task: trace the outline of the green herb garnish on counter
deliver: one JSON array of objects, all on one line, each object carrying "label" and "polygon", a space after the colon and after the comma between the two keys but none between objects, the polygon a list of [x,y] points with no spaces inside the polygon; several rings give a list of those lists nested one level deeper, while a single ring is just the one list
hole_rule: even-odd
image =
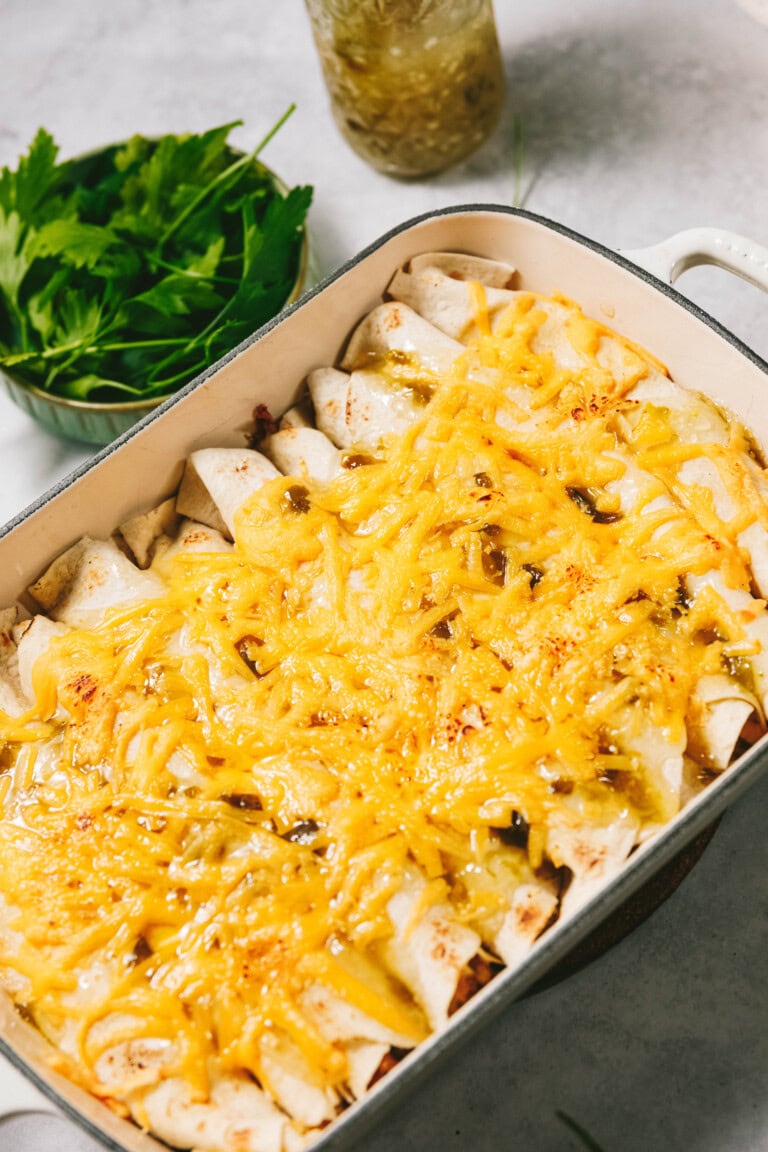
[{"label": "green herb garnish on counter", "polygon": [[226,141],[237,121],[198,135],[167,135],[153,141],[137,135],[125,143],[68,162],[57,163],[57,145],[42,128],[15,170],[0,170],[0,368],[16,379],[62,397],[93,402],[148,400],[174,392],[281,310],[295,285],[302,255],[303,228],[313,189],[301,186],[284,193],[257,155],[291,112],[291,107],[251,155],[239,155]]}]

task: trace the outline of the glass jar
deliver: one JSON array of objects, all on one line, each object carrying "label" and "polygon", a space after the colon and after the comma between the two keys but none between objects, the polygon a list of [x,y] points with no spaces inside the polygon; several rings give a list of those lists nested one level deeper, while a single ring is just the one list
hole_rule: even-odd
[{"label": "glass jar", "polygon": [[306,0],[336,123],[348,143],[375,168],[390,175],[407,178],[433,174],[466,157],[486,139],[498,120],[504,96],[503,72],[491,0]]}]

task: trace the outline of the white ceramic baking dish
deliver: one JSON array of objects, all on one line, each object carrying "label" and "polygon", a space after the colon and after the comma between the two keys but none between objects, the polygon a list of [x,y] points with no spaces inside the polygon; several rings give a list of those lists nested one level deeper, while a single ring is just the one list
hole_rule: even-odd
[{"label": "white ceramic baking dish", "polygon": [[[292,307],[0,531],[0,604],[12,601],[58,552],[84,534],[106,535],[125,518],[160,501],[176,489],[186,454],[200,446],[241,445],[257,402],[279,414],[294,401],[309,370],[335,362],[351,327],[377,302],[396,267],[421,251],[456,250],[507,260],[520,268],[520,288],[546,293],[560,291],[574,298],[591,314],[647,348],[666,363],[676,381],[701,390],[736,413],[753,432],[762,449],[768,452],[768,365],[669,286],[685,267],[715,262],[768,290],[768,249],[716,229],[695,229],[647,250],[620,256],[553,223],[520,211],[492,206],[470,206],[429,214],[393,230]],[[571,919],[550,929],[521,966],[505,971],[455,1015],[447,1028],[424,1043],[369,1093],[334,1122],[312,1146],[318,1151],[346,1147],[401,1094],[413,1087],[445,1054],[525,991],[722,812],[768,765],[768,738],[764,738],[698,797],[656,837],[633,855],[619,877]],[[0,1091],[0,1115],[26,1109],[55,1107],[72,1117],[113,1152],[156,1152],[165,1147],[47,1068],[45,1041],[19,1017],[5,997],[0,997],[0,1052],[28,1076],[23,1088]]]}]

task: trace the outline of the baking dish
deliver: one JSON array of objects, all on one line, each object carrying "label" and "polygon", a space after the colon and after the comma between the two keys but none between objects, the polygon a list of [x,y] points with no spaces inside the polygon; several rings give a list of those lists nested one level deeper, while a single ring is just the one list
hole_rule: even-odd
[{"label": "baking dish", "polygon": [[[763,446],[768,445],[768,420],[760,421],[759,398],[767,367],[679,296],[621,258],[558,227],[524,213],[493,207],[452,209],[403,225],[340,271],[298,307],[264,329],[198,381],[8,527],[0,545],[3,561],[0,589],[8,602],[58,552],[83,534],[103,535],[132,514],[159,501],[177,486],[183,457],[198,447],[241,443],[257,401],[278,412],[291,405],[308,370],[333,361],[352,325],[376,303],[394,268],[420,251],[456,249],[513,261],[521,271],[521,287],[547,293],[558,290],[578,299],[589,312],[645,346],[667,363],[673,376],[724,403],[746,422]],[[721,811],[764,768],[765,758],[762,741],[673,821],[661,835],[637,853],[619,878],[574,918],[551,930],[521,967],[505,973],[456,1015],[448,1028],[425,1043],[364,1100],[350,1109],[314,1144],[318,1148],[343,1147],[403,1089],[414,1084],[441,1055],[524,990]],[[27,1066],[58,1102],[112,1149],[159,1149],[158,1143],[117,1118],[72,1085],[48,1074],[42,1061],[43,1043],[5,1004],[0,1015],[4,1051]],[[768,287],[768,253],[726,234],[705,230],[686,234],[635,258],[654,262],[655,271],[671,274],[696,262],[716,261]]]}]

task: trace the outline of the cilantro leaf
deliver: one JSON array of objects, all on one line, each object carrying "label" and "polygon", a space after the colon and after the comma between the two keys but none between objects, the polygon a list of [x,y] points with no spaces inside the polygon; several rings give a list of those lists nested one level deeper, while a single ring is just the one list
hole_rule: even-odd
[{"label": "cilantro leaf", "polygon": [[46,256],[56,256],[78,268],[86,267],[92,269],[97,266],[109,247],[115,244],[117,238],[106,228],[69,219],[58,219],[43,225],[27,246],[27,256],[30,261],[36,258]]},{"label": "cilantro leaf", "polygon": [[51,188],[55,180],[57,148],[51,135],[41,127],[31,144],[28,154],[20,159],[15,173],[6,167],[0,171],[0,207],[5,209],[6,214],[15,210],[22,220],[33,220],[35,210]]},{"label": "cilantro leaf", "polygon": [[198,255],[190,253],[186,257],[185,261],[187,274],[193,275],[205,278],[214,278],[224,250],[225,238],[219,235],[209,243],[204,251]]},{"label": "cilantro leaf", "polygon": [[103,302],[83,289],[67,292],[60,301],[58,311],[57,331],[62,344],[66,345],[91,343],[97,338],[101,324],[103,309]]},{"label": "cilantro leaf", "polygon": [[65,382],[61,387],[62,394],[69,398],[84,401],[91,399],[94,393],[104,389],[110,398],[113,393],[119,393],[123,399],[141,399],[143,394],[141,389],[128,386],[120,381],[104,378],[95,374],[89,374]]},{"label": "cilantro leaf", "polygon": [[180,136],[166,135],[149,148],[136,139],[115,157],[116,166],[125,172],[126,177],[122,191],[123,207],[113,217],[113,226],[144,238],[158,239],[174,218],[191,204],[201,188],[228,166],[230,154],[226,142],[227,134],[238,121],[199,135]]},{"label": "cilantro leaf", "polygon": [[[139,137],[74,160],[58,164],[56,144],[42,129],[16,168],[0,171],[0,365],[22,380],[60,395],[100,401],[168,394],[215,360],[279,310],[294,284],[301,253],[302,230],[311,198],[309,187],[284,194],[256,155],[239,155],[227,143],[233,123],[196,135],[166,135],[155,141]],[[262,143],[271,138],[284,116]]]},{"label": "cilantro leaf", "polygon": [[153,309],[165,317],[188,316],[198,311],[217,310],[223,306],[224,300],[205,279],[192,276],[172,274],[159,281],[146,291],[129,300],[129,305],[139,305]]},{"label": "cilantro leaf", "polygon": [[30,296],[27,302],[27,315],[32,327],[39,337],[42,347],[47,347],[53,340],[57,325],[56,295],[60,289],[66,285],[69,277],[69,269],[63,268],[48,278],[41,289]]},{"label": "cilantro leaf", "polygon": [[5,211],[0,206],[0,287],[8,300],[15,308],[18,298],[19,289],[30,263],[23,241],[25,230],[23,221],[16,210]]},{"label": "cilantro leaf", "polygon": [[273,198],[268,204],[261,228],[262,240],[258,253],[249,270],[250,275],[257,269],[261,279],[266,283],[284,280],[291,276],[293,262],[296,256],[300,231],[311,201],[312,191],[310,187],[295,187],[283,198]]}]

